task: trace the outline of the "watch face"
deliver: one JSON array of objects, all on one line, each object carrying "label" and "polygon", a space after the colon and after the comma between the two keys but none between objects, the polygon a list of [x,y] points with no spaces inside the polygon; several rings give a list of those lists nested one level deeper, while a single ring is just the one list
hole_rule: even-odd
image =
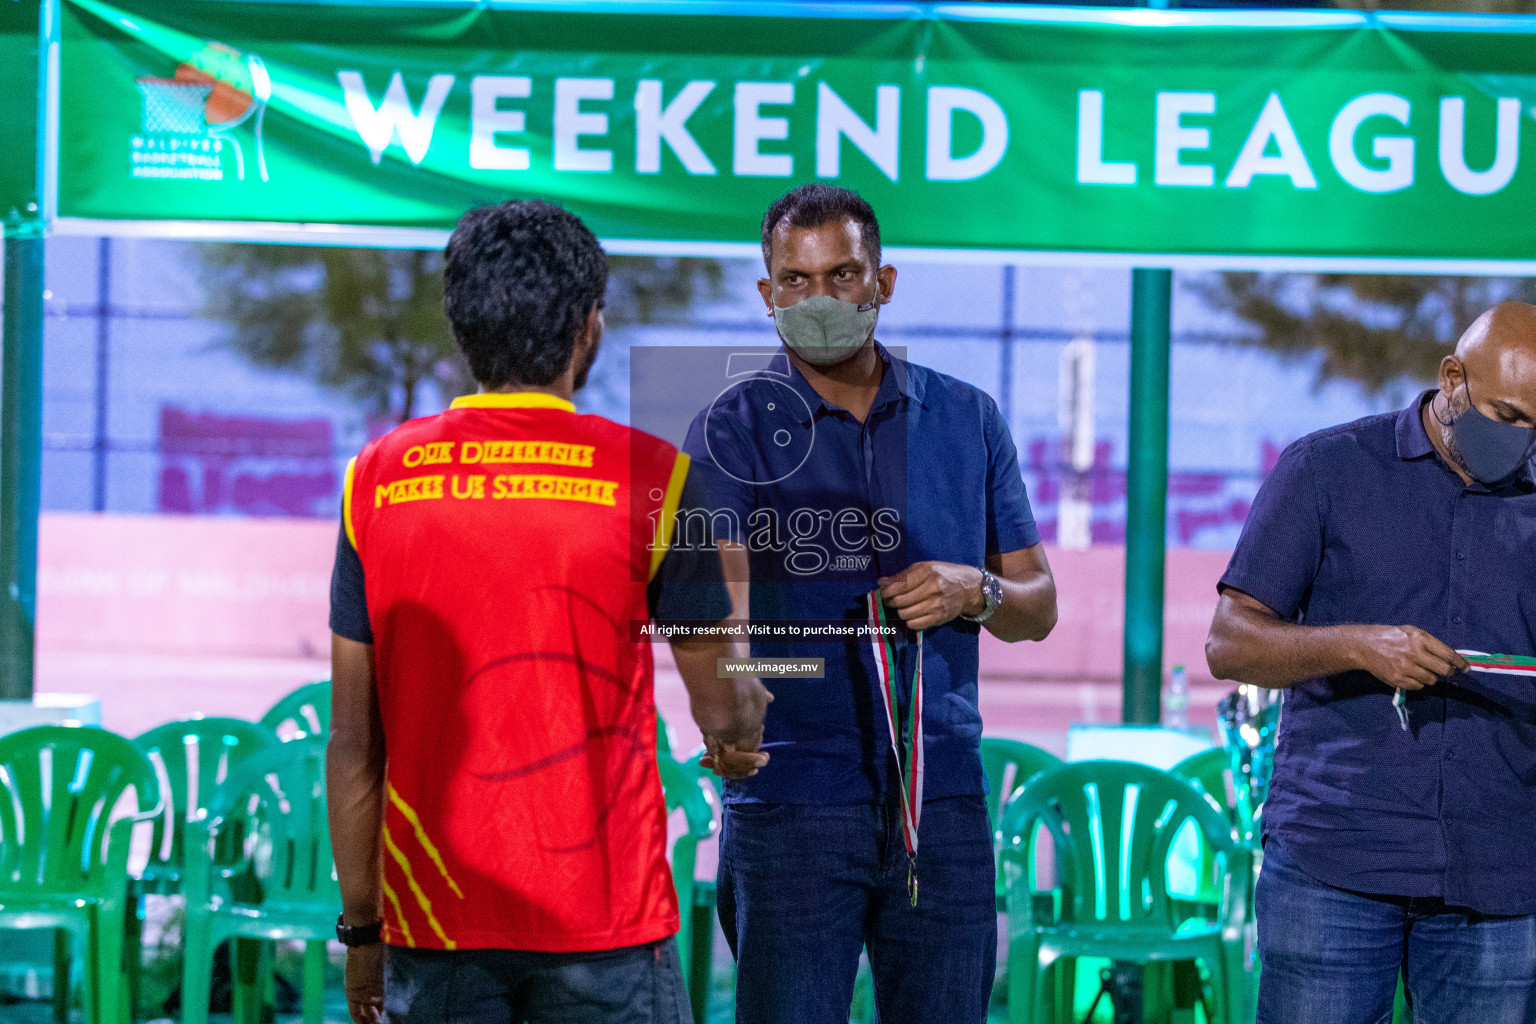
[{"label": "watch face", "polygon": [[1001,603],[1002,595],[1000,582],[994,574],[987,572],[984,577],[983,584],[983,590],[986,606],[981,618],[989,617]]}]

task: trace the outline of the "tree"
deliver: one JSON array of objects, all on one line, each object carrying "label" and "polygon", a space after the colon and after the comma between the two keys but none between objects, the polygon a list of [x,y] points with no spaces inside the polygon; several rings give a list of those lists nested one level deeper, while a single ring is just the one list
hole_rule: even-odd
[{"label": "tree", "polygon": [[[1321,351],[1319,382],[1341,378],[1356,382],[1375,395],[1405,377],[1427,382],[1434,378],[1441,360],[1476,314],[1505,298],[1536,300],[1536,282],[1506,279],[1341,274],[1297,275],[1226,273],[1194,282],[1191,288],[1211,306],[1229,312],[1251,329],[1237,341],[1295,357]],[[1334,6],[1362,10],[1457,11],[1467,13],[1536,13],[1536,0],[1332,0]]]},{"label": "tree", "polygon": [[[399,422],[416,414],[423,384],[434,383],[441,395],[452,396],[474,389],[442,309],[442,254],[438,251],[209,243],[200,248],[205,317],[230,325],[229,345],[256,365],[301,373],[322,385],[369,404],[375,413]],[[612,256],[606,318],[611,328],[672,318],[689,308],[696,299],[719,293],[724,274],[720,263],[708,259]]]},{"label": "tree", "polygon": [[1536,282],[1522,279],[1346,274],[1264,274],[1228,272],[1197,280],[1189,286],[1211,307],[1228,312],[1251,329],[1234,340],[1293,357],[1320,351],[1319,381],[1352,379],[1373,395],[1404,378],[1432,381],[1443,356],[1451,351],[1462,330],[1483,310],[1507,298],[1536,300]]}]

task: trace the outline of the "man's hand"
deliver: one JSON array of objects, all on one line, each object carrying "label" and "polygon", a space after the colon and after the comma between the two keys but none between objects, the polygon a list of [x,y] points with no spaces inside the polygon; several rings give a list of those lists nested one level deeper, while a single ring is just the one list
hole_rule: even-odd
[{"label": "man's hand", "polygon": [[348,948],[346,955],[344,989],[349,1012],[354,1024],[381,1024],[384,1001],[384,961],[385,945],[380,942],[373,945]]},{"label": "man's hand", "polygon": [[[382,910],[379,864],[383,833],[386,752],[374,678],[374,646],[333,635],[330,734],[326,756],[327,804],[332,848],[341,894],[343,922],[357,927],[379,920]],[[348,949],[345,972],[345,991],[350,1013],[356,1024],[380,1024],[383,1011],[383,944]]]},{"label": "man's hand", "polygon": [[942,625],[962,614],[978,615],[985,610],[985,597],[981,590],[982,572],[976,567],[938,561],[917,562],[892,576],[881,578],[878,582],[882,600],[894,608],[908,627],[914,630],[926,630]]},{"label": "man's hand", "polygon": [[768,762],[770,754],[755,749],[760,740],[760,736],[752,742],[746,750],[735,744],[716,741],[707,745],[706,754],[700,759],[701,766],[713,770],[718,776],[728,779],[741,779],[751,777]]},{"label": "man's hand", "polygon": [[722,778],[739,779],[750,777],[768,762],[770,754],[759,750],[763,734],[762,721],[769,703],[773,701],[773,695],[757,680],[742,680],[743,695],[750,705],[750,713],[757,726],[746,734],[703,733],[707,751],[701,759],[701,766],[711,769]]},{"label": "man's hand", "polygon": [[1390,686],[1405,690],[1418,690],[1434,684],[1440,679],[1470,669],[1465,659],[1434,636],[1414,626],[1356,626],[1357,640],[1360,646],[1359,666]]},{"label": "man's hand", "polygon": [[1278,613],[1244,591],[1223,587],[1205,650],[1214,677],[1272,688],[1284,688],[1309,679],[1352,671],[1367,671],[1389,687],[1416,691],[1469,667],[1465,659],[1435,637],[1417,627],[1362,624],[1309,626],[1283,620]]}]

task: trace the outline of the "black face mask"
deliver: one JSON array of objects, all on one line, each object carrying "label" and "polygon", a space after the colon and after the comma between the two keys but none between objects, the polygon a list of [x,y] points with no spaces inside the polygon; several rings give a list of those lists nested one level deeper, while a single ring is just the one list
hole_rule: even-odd
[{"label": "black face mask", "polygon": [[1495,421],[1482,414],[1473,403],[1467,382],[1468,407],[1450,426],[1457,451],[1468,473],[1482,484],[1496,484],[1515,474],[1527,463],[1536,440],[1536,429]]}]

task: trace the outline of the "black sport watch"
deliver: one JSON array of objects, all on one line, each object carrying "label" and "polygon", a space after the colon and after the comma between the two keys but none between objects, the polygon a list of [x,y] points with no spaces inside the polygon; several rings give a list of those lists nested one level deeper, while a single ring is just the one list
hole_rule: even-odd
[{"label": "black sport watch", "polygon": [[336,933],[339,942],[349,948],[354,948],[374,945],[382,942],[382,921],[376,921],[370,924],[361,926],[349,926],[344,923],[342,914],[337,916]]}]

